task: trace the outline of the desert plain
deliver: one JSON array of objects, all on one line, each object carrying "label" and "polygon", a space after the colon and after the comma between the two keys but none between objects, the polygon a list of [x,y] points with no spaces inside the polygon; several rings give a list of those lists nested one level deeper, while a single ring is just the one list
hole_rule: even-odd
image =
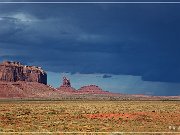
[{"label": "desert plain", "polygon": [[131,132],[139,132],[139,134],[146,132],[157,132],[160,134],[169,132],[169,134],[178,134],[180,131],[180,101],[89,101],[85,100],[77,101],[20,101],[10,101],[12,100],[4,101],[2,100],[0,103],[0,132],[4,134],[12,133],[17,134],[29,133],[42,134],[67,134],[81,134],[79,133],[88,134],[117,134],[114,132],[124,132],[124,134]]}]

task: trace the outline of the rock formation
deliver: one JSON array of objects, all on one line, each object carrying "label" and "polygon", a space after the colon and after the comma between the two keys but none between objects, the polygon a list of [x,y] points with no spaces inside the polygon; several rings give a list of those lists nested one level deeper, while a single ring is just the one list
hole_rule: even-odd
[{"label": "rock formation", "polygon": [[71,85],[70,80],[65,77],[63,77],[63,82],[62,87],[71,87]]},{"label": "rock formation", "polygon": [[62,92],[69,93],[75,93],[76,91],[77,90],[72,87],[71,86],[70,80],[65,77],[63,77],[63,81],[62,85],[58,88],[57,89]]},{"label": "rock formation", "polygon": [[99,86],[93,85],[84,86],[77,90],[75,88],[71,87],[71,83],[70,80],[65,77],[63,77],[63,81],[62,85],[58,88],[56,89],[58,90],[65,93],[74,94],[110,94],[110,92],[102,90]]},{"label": "rock formation", "polygon": [[12,82],[21,81],[32,82],[36,82],[40,83],[47,84],[47,75],[45,71],[43,71],[41,67],[31,66],[22,65],[20,62],[16,62],[4,61],[4,62],[0,64],[0,81]]},{"label": "rock formation", "polygon": [[99,86],[93,85],[87,85],[89,86],[84,86],[79,89],[78,90],[79,93],[90,94],[109,94],[110,92],[102,90]]},{"label": "rock formation", "polygon": [[27,82],[23,81],[11,82],[0,81],[0,99],[4,99],[23,98],[21,99],[37,98],[41,99],[42,98],[59,98],[61,96],[60,93],[56,92],[56,90],[48,85],[45,85],[41,83],[35,82]]},{"label": "rock formation", "polygon": [[61,86],[60,87],[56,89],[49,85],[43,85],[47,83],[47,76],[46,74],[41,68],[32,66],[24,66],[22,65],[18,62],[9,62],[7,61],[0,64],[0,100],[3,99],[41,99],[51,99],[72,100],[76,99],[79,100],[83,99],[84,100],[176,100],[180,101],[180,96],[173,96],[169,97],[163,96],[154,96],[136,95],[132,95],[116,93],[112,93],[107,91],[102,90],[101,88],[95,85],[92,85],[84,86],[77,90],[72,87],[71,86],[70,80],[65,77],[63,78],[63,82]]}]

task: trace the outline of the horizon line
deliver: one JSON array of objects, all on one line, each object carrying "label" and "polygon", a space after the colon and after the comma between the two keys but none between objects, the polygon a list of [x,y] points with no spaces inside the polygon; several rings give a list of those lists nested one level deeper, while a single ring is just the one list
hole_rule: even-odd
[{"label": "horizon line", "polygon": [[133,2],[128,1],[130,2],[114,2],[116,1],[112,2],[104,1],[105,2],[97,1],[98,2],[93,1],[89,1],[85,2],[82,1],[70,2],[71,1],[67,2],[63,1],[63,2],[54,1],[50,2],[45,1],[43,2],[39,1],[33,2],[34,1],[30,2],[24,2],[20,1],[12,2],[1,1],[0,4],[180,4],[180,2],[174,2],[176,1],[172,2],[159,2],[161,1],[157,2],[149,2],[151,1],[147,2],[139,2],[141,1]]}]

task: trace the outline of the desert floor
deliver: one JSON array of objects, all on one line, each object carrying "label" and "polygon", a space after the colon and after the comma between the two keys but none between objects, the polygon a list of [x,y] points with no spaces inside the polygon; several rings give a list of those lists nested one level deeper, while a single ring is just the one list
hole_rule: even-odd
[{"label": "desert floor", "polygon": [[0,101],[0,133],[9,132],[9,133],[24,132],[40,132],[43,134],[50,132],[76,132],[78,133],[83,132],[85,135],[85,132],[150,132],[169,132],[180,133],[180,101]]}]

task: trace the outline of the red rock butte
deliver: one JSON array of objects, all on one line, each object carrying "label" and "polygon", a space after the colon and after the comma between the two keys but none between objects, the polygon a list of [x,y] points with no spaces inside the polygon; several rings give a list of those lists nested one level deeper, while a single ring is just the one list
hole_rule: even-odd
[{"label": "red rock butte", "polygon": [[106,99],[108,100],[112,98],[114,100],[123,100],[135,99],[142,100],[149,100],[147,99],[154,100],[168,100],[166,99],[180,100],[180,96],[165,97],[161,96],[155,96],[135,95],[128,95],[117,93],[113,93],[106,91],[102,90],[99,86],[93,85],[84,86],[77,90],[71,86],[71,84],[70,80],[65,77],[63,77],[63,82],[60,86],[60,87],[56,89],[49,85],[47,85],[47,75],[45,71],[40,67],[23,65],[19,62],[4,61],[4,62],[0,64],[0,99],[54,99],[87,99],[89,100],[94,99],[98,99],[102,100]]},{"label": "red rock butte", "polygon": [[11,82],[23,81],[28,82],[36,82],[40,83],[47,84],[47,75],[45,71],[43,71],[41,67],[31,66],[23,65],[19,62],[18,62],[5,61],[0,64],[0,81]]},{"label": "red rock butte", "polygon": [[75,94],[110,94],[110,92],[102,90],[99,86],[94,85],[82,86],[80,89],[76,90],[75,88],[71,87],[71,83],[70,80],[65,77],[63,77],[63,81],[62,86],[61,84],[59,88],[57,88],[57,89],[62,92],[72,94],[70,93]]},{"label": "red rock butte", "polygon": [[65,77],[63,77],[63,81],[62,85],[58,88],[59,91],[67,93],[75,93],[76,91],[76,89],[72,87],[71,86],[70,80]]}]

